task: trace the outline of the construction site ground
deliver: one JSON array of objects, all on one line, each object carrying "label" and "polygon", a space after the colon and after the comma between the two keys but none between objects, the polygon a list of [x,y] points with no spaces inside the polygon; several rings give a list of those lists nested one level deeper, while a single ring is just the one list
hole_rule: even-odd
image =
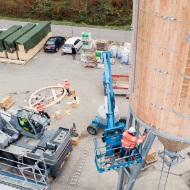
[{"label": "construction site ground", "polygon": [[[51,116],[57,111],[61,111],[62,118],[55,121],[52,117],[51,128],[56,129],[61,126],[64,127],[71,128],[75,122],[77,130],[81,135],[78,146],[73,146],[73,151],[60,174],[51,182],[51,190],[67,190],[83,150],[90,150],[75,189],[78,190],[113,190],[117,189],[118,173],[115,171],[106,172],[101,174],[97,172],[94,162],[94,147],[93,140],[94,136],[89,135],[86,130],[87,126],[91,123],[92,119],[97,115],[98,106],[104,103],[104,97],[102,81],[102,77],[103,69],[85,68],[83,63],[80,60],[80,54],[78,53],[74,62],[71,55],[61,55],[61,50],[56,53],[45,53],[42,49],[36,56],[25,65],[19,65],[3,63],[0,63],[0,87],[1,85],[0,96],[1,100],[6,95],[10,94],[15,103],[10,109],[18,108],[16,106],[28,106],[27,101],[30,95],[37,90],[44,87],[54,85],[58,83],[63,84],[64,80],[67,79],[71,82],[71,89],[75,89],[77,97],[79,98],[79,106],[76,108],[72,108],[70,103],[74,98],[64,98],[60,103],[48,108],[47,111]],[[190,159],[187,154],[190,149],[188,148],[183,151],[186,160],[181,164],[172,168],[168,180],[166,190],[186,190],[190,189],[190,182],[189,178],[190,174]],[[157,190],[160,176],[160,170],[162,166],[161,162],[157,162],[149,166],[143,171],[142,171],[134,186],[133,190],[139,190],[143,188],[147,190]],[[115,96],[116,104],[119,108],[119,112],[121,116],[126,116],[127,114],[129,103],[125,96]],[[128,65],[122,65],[118,59],[115,64],[112,66],[113,74],[129,74],[130,66]],[[160,142],[156,139],[152,147],[158,152],[164,150]],[[5,25],[5,21],[0,21],[0,27],[7,27],[19,23],[6,21],[6,26]],[[67,108],[71,110],[71,115],[67,114],[64,108]],[[100,129],[98,135],[101,136],[103,131]],[[64,31],[64,26],[56,26],[63,29],[61,30]],[[88,28],[83,28],[82,31],[88,31]],[[53,35],[55,31],[52,29]],[[61,33],[58,35],[65,35]]]}]

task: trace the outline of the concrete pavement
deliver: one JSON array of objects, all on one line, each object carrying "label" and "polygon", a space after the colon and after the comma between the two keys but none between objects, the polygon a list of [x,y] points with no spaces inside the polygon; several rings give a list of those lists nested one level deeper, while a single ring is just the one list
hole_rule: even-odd
[{"label": "concrete pavement", "polygon": [[[97,109],[99,105],[103,104],[104,100],[103,96],[102,75],[103,69],[99,69],[85,68],[83,64],[80,61],[80,54],[77,55],[77,61],[73,61],[71,55],[61,55],[61,50],[57,53],[44,53],[42,49],[37,55],[24,66],[0,63],[0,84],[1,88],[0,93],[0,99],[12,92],[18,92],[18,94],[12,97],[16,102],[11,109],[15,108],[19,106],[27,105],[24,100],[27,99],[27,94],[23,94],[22,92],[31,91],[31,93],[43,87],[55,84],[57,81],[62,84],[66,78],[71,82],[71,88],[75,89],[80,101],[79,108],[72,108],[67,102],[72,100],[64,99],[61,103],[51,107],[47,110],[50,115],[53,115],[54,111],[61,110],[62,116],[62,120],[52,121],[51,127],[56,129],[61,126],[70,128],[75,121],[77,129],[82,134],[82,138],[79,142],[78,146],[75,146],[73,151],[60,174],[57,177],[51,184],[52,190],[66,190],[69,183],[74,172],[79,159],[82,153],[83,149],[89,149],[89,154],[76,187],[76,190],[115,190],[117,186],[117,181],[118,177],[117,172],[113,171],[100,174],[96,170],[94,162],[94,152],[93,137],[87,133],[86,128],[91,122],[94,117],[97,113]],[[189,181],[190,165],[190,161],[188,156],[185,161],[181,164],[172,168],[168,181],[166,190],[188,190],[190,187]],[[160,175],[161,163],[159,162],[146,170],[136,182],[133,189],[136,190],[144,189],[149,190],[157,190]],[[116,103],[119,108],[121,116],[126,116],[128,108],[128,100],[121,96],[116,96]],[[129,74],[129,66],[123,64],[122,66],[119,61],[114,65],[112,67],[114,73]],[[20,22],[18,22],[0,20],[0,27],[8,27],[14,24],[20,24]],[[57,29],[52,26],[52,30],[55,35],[62,35],[63,26],[55,26]],[[163,147],[156,138],[153,146],[157,151],[162,150]],[[66,107],[71,109],[71,116],[68,116],[64,110],[65,106]],[[189,148],[185,150],[184,155],[190,150]],[[87,27],[79,32],[79,35],[83,30],[87,31]],[[100,130],[98,135],[102,135],[102,130]],[[110,33],[114,33],[116,31],[109,31]],[[22,21],[21,24],[26,24]]]}]

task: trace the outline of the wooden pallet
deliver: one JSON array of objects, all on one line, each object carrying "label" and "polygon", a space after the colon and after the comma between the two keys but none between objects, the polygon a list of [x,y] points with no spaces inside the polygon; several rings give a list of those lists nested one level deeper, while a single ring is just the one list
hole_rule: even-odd
[{"label": "wooden pallet", "polygon": [[158,157],[156,156],[157,157],[153,157],[145,161],[144,167],[146,167],[146,166],[154,163],[158,161]]},{"label": "wooden pallet", "polygon": [[21,65],[25,65],[27,62],[28,61],[16,60],[5,58],[0,58],[0,63],[5,63],[12,64]]}]

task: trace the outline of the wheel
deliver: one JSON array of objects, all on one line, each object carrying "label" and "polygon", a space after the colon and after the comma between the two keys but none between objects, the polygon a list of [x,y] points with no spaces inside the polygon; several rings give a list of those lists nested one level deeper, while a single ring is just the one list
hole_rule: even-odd
[{"label": "wheel", "polygon": [[119,119],[119,123],[123,122],[126,126],[127,117],[122,117]]},{"label": "wheel", "polygon": [[93,125],[92,124],[88,126],[87,129],[88,133],[92,135],[96,135],[97,133],[97,128]]}]

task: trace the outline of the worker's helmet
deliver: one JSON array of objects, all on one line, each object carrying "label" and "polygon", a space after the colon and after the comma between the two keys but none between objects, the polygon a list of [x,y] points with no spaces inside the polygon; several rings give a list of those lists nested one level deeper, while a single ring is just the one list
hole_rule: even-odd
[{"label": "worker's helmet", "polygon": [[135,127],[130,127],[129,129],[129,133],[133,134],[133,133],[137,132],[136,131]]}]

